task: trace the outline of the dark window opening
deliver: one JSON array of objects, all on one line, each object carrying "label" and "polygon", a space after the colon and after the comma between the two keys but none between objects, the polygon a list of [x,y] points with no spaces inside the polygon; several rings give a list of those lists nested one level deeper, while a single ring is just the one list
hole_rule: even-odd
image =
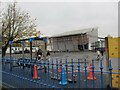
[{"label": "dark window opening", "polygon": [[83,45],[78,45],[78,49],[81,51],[83,51]]}]

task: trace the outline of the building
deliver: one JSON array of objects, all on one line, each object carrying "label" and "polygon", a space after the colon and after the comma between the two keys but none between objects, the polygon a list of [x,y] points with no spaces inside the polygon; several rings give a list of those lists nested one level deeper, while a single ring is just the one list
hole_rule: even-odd
[{"label": "building", "polygon": [[47,49],[51,51],[68,51],[66,50],[71,51],[79,51],[88,50],[92,50],[91,44],[97,41],[98,41],[98,28],[85,28],[87,29],[83,29],[74,31],[65,32],[57,35],[54,35],[48,38],[48,42]]},{"label": "building", "polygon": [[92,50],[97,51],[97,50],[102,51],[106,50],[105,49],[105,39],[101,39],[97,41],[92,43],[91,45],[92,49]]}]

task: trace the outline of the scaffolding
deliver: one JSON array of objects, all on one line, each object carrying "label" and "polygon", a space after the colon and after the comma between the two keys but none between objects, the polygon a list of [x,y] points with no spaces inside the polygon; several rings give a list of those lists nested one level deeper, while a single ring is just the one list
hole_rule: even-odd
[{"label": "scaffolding", "polygon": [[[89,41],[88,38],[87,33],[82,33],[84,34],[70,35],[58,37],[53,37],[50,39],[48,40],[50,40],[51,50],[54,51],[66,51],[67,50],[72,51],[76,51],[88,49],[88,45]],[[81,50],[80,48],[81,46]]]}]

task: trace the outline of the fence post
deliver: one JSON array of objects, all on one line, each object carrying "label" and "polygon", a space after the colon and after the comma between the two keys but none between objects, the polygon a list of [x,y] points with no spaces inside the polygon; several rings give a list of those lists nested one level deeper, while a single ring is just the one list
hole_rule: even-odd
[{"label": "fence post", "polygon": [[22,58],[23,60],[22,64],[23,62],[23,71],[25,68],[25,63],[26,63],[24,59],[25,58]]},{"label": "fence post", "polygon": [[[62,60],[62,59],[60,59],[60,67],[62,71]],[[62,72],[61,73],[61,81],[62,79]]]},{"label": "fence post", "polygon": [[30,60],[31,64],[30,65],[31,76],[33,77],[34,71],[34,62],[33,64]]},{"label": "fence post", "polygon": [[84,61],[86,62],[84,62],[85,74],[85,90],[87,87],[87,70],[86,59]]},{"label": "fence post", "polygon": [[9,42],[10,54],[10,71],[12,71],[12,60],[11,62],[12,57],[11,59],[12,53],[12,47],[13,41],[11,39]]},{"label": "fence post", "polygon": [[3,66],[3,70],[5,70],[6,60],[6,58],[4,57],[2,58]]},{"label": "fence post", "polygon": [[72,70],[72,86],[74,89],[74,63],[72,62],[74,62],[72,58],[71,62],[73,63],[71,64]]},{"label": "fence post", "polygon": [[44,72],[46,75],[47,71],[46,68],[47,70],[46,65],[46,61],[44,61]]},{"label": "fence post", "polygon": [[57,75],[57,81],[58,79],[58,59],[56,57],[56,63]]},{"label": "fence post", "polygon": [[94,60],[92,60],[92,67],[93,79],[93,90],[95,88],[94,85],[94,68],[95,68],[94,64]]},{"label": "fence post", "polygon": [[80,59],[78,59],[78,79],[79,83],[78,84],[78,88],[80,88]]},{"label": "fence post", "polygon": [[66,78],[68,81],[68,60],[66,58],[66,65],[65,63],[66,71]]},{"label": "fence post", "polygon": [[103,84],[104,86],[103,81],[103,70],[102,59],[100,60],[100,64],[101,76],[101,90],[103,89]]},{"label": "fence post", "polygon": [[[54,65],[53,58],[52,59],[52,76],[54,79],[54,74],[53,65]],[[54,88],[54,80],[52,82],[52,88]]]},{"label": "fence post", "polygon": [[43,85],[42,80],[42,61],[40,59],[40,70],[41,68],[40,72],[41,70],[40,74],[41,76],[40,75],[41,79],[40,77],[41,80],[41,84],[40,82],[41,86],[42,89],[42,83]]},{"label": "fence post", "polygon": [[[44,70],[45,76],[47,72],[46,69],[46,61],[44,61]],[[46,89],[47,84],[46,83],[46,77],[44,80],[44,85]]]},{"label": "fence post", "polygon": [[50,78],[49,66],[49,62],[50,64],[49,59],[47,64],[48,70],[48,80],[49,78],[48,83],[48,88],[50,88],[50,81],[49,76]]},{"label": "fence post", "polygon": [[56,57],[56,65],[57,77],[57,81],[58,79],[58,59]]},{"label": "fence post", "polygon": [[110,67],[109,65],[110,77],[110,90],[112,90],[112,68],[113,70],[112,65],[112,61],[110,59],[109,63]]}]

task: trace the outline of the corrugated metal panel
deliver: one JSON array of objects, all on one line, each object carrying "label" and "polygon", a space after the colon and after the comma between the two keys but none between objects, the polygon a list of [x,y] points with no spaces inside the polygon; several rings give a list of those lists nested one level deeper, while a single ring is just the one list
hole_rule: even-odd
[{"label": "corrugated metal panel", "polygon": [[97,28],[84,28],[86,29],[76,30],[70,31],[59,34],[57,34],[50,37],[55,37],[66,36],[70,35],[83,34],[89,32],[91,32],[93,30],[97,30]]}]

